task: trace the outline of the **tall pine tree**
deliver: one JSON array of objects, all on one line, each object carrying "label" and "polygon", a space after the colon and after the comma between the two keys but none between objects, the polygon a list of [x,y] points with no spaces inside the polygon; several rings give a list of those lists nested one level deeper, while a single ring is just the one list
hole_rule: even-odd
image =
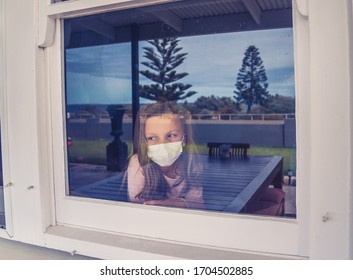
[{"label": "tall pine tree", "polygon": [[191,85],[177,82],[189,74],[185,72],[181,73],[177,73],[175,69],[182,64],[186,57],[187,53],[179,53],[182,49],[182,47],[178,47],[179,40],[175,38],[167,38],[163,39],[158,39],[147,41],[152,47],[144,47],[145,52],[143,57],[149,60],[141,63],[149,69],[145,70],[141,70],[139,73],[156,83],[155,84],[147,85],[140,85],[139,92],[140,97],[151,100],[158,101],[175,101],[185,99],[195,94],[195,91],[186,91],[193,86]]},{"label": "tall pine tree", "polygon": [[261,59],[259,50],[254,45],[250,45],[247,49],[244,55],[242,66],[238,73],[237,80],[235,85],[237,90],[234,91],[235,95],[234,98],[240,103],[246,105],[247,109],[247,113],[250,113],[253,105],[265,105],[270,92],[267,91],[268,85],[268,81],[262,59]]}]

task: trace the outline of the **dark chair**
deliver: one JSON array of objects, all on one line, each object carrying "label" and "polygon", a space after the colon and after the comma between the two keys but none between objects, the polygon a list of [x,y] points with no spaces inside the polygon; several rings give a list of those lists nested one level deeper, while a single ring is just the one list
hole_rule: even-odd
[{"label": "dark chair", "polygon": [[246,213],[259,215],[276,216],[284,216],[284,210],[285,194],[283,190],[275,188],[267,188],[265,191],[257,201],[252,203],[251,207],[250,208]]},{"label": "dark chair", "polygon": [[219,157],[224,159],[229,158],[246,158],[247,156],[247,151],[250,147],[251,146],[247,143],[228,143],[208,142],[207,146],[209,150],[209,156],[212,157]]}]

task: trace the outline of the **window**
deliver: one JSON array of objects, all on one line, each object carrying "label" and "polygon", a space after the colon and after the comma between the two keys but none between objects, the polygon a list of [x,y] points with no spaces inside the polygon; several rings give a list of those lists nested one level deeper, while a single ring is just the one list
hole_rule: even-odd
[{"label": "window", "polygon": [[[133,151],[133,127],[138,120],[137,111],[155,101],[139,97],[139,86],[154,84],[148,76],[139,73],[147,68],[149,39],[177,38],[182,53],[187,53],[184,61],[176,69],[177,73],[188,73],[180,82],[193,85],[187,90],[199,92],[178,103],[190,111],[194,132],[207,130],[207,139],[194,137],[203,158],[208,159],[208,143],[223,143],[222,149],[229,149],[226,158],[231,148],[226,145],[236,143],[247,144],[242,149],[247,151],[247,159],[212,159],[222,168],[221,164],[228,168],[231,162],[245,160],[260,155],[270,159],[254,177],[255,181],[262,176],[261,170],[271,170],[260,185],[266,186],[273,184],[275,188],[282,183],[282,175],[290,176],[293,184],[296,168],[295,121],[293,111],[294,87],[293,75],[292,18],[291,1],[285,1],[276,8],[267,9],[263,7],[262,21],[257,23],[243,4],[233,1],[234,14],[229,14],[229,9],[224,9],[223,1],[211,1],[217,14],[200,19],[199,15],[207,15],[203,1],[179,1],[166,4],[133,8],[103,13],[85,15],[61,19],[57,29],[55,42],[49,53],[52,59],[51,76],[54,164],[56,215],[56,223],[60,225],[70,225],[116,233],[226,248],[251,250],[298,255],[298,225],[295,219],[258,218],[253,215],[234,215],[234,211],[221,211],[209,208],[213,194],[206,199],[206,212],[192,209],[187,211],[177,208],[143,205],[121,201],[114,189],[96,183],[108,183],[114,176],[121,180],[120,174],[125,170],[108,170],[108,158],[107,145],[115,139],[125,144],[121,155]],[[271,95],[266,106],[272,106],[271,114],[264,105],[251,107],[252,113],[246,114],[247,106],[235,104],[234,91],[239,90],[235,87],[246,51],[253,44],[259,49],[271,86],[277,85],[271,91]],[[213,48],[225,40],[231,41],[242,36],[252,40],[243,42],[233,59],[228,57],[229,45],[224,50],[226,55],[208,63],[216,54]],[[261,34],[282,39],[283,47],[275,56],[267,58],[265,48],[258,44]],[[266,128],[282,135],[271,139],[260,133],[262,139],[251,130],[246,131],[245,125],[250,122],[259,129],[266,121]],[[229,89],[222,86],[225,70],[215,66],[221,59],[226,66],[232,59],[235,65],[227,73]],[[116,114],[120,113],[118,129],[111,135],[113,128],[111,120],[114,116],[107,110],[112,104]],[[265,242],[273,237],[274,231],[279,232],[294,242]],[[283,174],[282,156],[276,149],[285,145],[288,160]],[[259,139],[275,147],[275,152],[253,147],[260,146]],[[285,112],[272,113],[278,103],[285,105]],[[197,46],[202,46],[200,52],[208,51],[201,61],[197,57]],[[99,157],[89,156],[90,143],[95,153],[99,152]],[[170,11],[181,20],[167,21],[172,17]],[[208,91],[212,82],[218,92]],[[260,226],[263,230],[262,235],[254,234]],[[253,189],[251,198],[257,198],[257,191]],[[276,62],[284,68],[276,72]],[[228,238],[209,238],[226,234]],[[196,15],[186,13],[191,7]],[[60,78],[60,73],[64,73],[64,84]],[[213,102],[221,108],[211,108]],[[294,212],[286,216],[295,217],[295,201]],[[184,228],[182,235],[176,228]],[[239,238],[231,238],[236,231]],[[283,63],[280,58],[286,58],[288,63]],[[296,188],[287,186],[295,193]],[[74,170],[78,166],[87,168]],[[224,183],[223,178],[215,181]],[[64,104],[64,110],[57,104]],[[287,87],[283,81],[286,76]],[[238,207],[236,201],[232,207]]]},{"label": "window", "polygon": [[[200,179],[194,184],[202,186],[205,210],[227,212],[234,212],[295,217],[295,188],[296,164],[294,64],[290,1],[279,10],[289,18],[282,17],[278,22],[271,20],[272,29],[248,23],[244,26],[234,25],[236,9],[224,11],[222,1],[214,1],[206,20],[203,13],[204,5],[193,1],[184,2],[101,14],[64,20],[66,116],[67,153],[68,157],[68,182],[67,195],[122,201],[135,201],[135,197],[126,194],[126,183],[130,191],[130,183],[125,176],[125,167],[128,163],[128,158],[137,148],[132,139],[138,108],[144,109],[149,104],[165,99],[178,102],[179,106],[190,112],[194,140],[203,169]],[[167,13],[176,16],[180,21],[171,23],[164,18]],[[219,23],[217,27],[208,24],[210,20]],[[182,9],[189,9],[195,14],[191,16]],[[169,87],[164,93],[160,89]],[[199,18],[205,21],[200,23]]]}]

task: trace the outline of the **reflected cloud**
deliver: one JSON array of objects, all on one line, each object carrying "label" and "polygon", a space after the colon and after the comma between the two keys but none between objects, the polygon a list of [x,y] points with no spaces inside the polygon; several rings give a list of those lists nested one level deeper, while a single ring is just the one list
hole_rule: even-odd
[{"label": "reflected cloud", "polygon": [[120,104],[131,103],[131,79],[123,79],[108,77],[97,76],[93,76],[88,74],[74,73],[67,73],[67,90],[69,94],[67,94],[67,104]]},{"label": "reflected cloud", "polygon": [[86,74],[93,76],[108,77],[131,79],[131,67],[130,44],[125,44],[118,44],[89,47],[67,50],[66,55],[66,62],[67,72],[72,72]]},{"label": "reflected cloud", "polygon": [[[233,96],[238,73],[241,66],[245,51],[250,45],[254,45],[258,48],[265,67],[269,83],[269,94],[280,94],[294,97],[294,57],[292,28],[282,29],[216,34],[180,38],[181,53],[188,53],[184,62],[175,70],[190,73],[181,82],[193,85],[191,89],[199,93],[186,100],[191,102],[203,95]],[[129,43],[125,43],[66,50],[66,58],[68,101],[70,104],[77,103],[103,103],[107,104],[116,102],[127,103],[131,100],[131,52]],[[143,47],[149,45],[145,42],[140,42],[140,62],[145,61]],[[140,75],[140,83],[150,85],[151,81]],[[146,69],[142,64],[140,69]]]}]

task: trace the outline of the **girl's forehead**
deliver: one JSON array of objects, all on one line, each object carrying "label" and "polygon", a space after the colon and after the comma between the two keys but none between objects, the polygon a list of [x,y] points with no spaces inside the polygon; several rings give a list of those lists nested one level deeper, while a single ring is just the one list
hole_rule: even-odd
[{"label": "girl's forehead", "polygon": [[169,114],[165,114],[165,115],[154,116],[147,119],[146,120],[145,124],[146,130],[153,128],[164,127],[175,129],[180,129],[182,125],[181,126],[181,121],[178,115]]},{"label": "girl's forehead", "polygon": [[169,113],[164,113],[162,114],[150,115],[147,119],[156,117],[154,118],[167,119],[176,119],[185,118],[182,116],[177,114]]}]

